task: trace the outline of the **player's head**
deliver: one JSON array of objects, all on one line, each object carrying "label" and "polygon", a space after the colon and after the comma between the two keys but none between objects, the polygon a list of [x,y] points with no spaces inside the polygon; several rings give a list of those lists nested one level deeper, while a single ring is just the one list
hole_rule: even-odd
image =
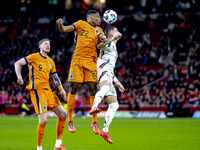
[{"label": "player's head", "polygon": [[119,32],[117,28],[114,26],[111,26],[107,27],[104,31],[104,32],[107,38],[112,38],[114,35],[115,34]]},{"label": "player's head", "polygon": [[39,41],[39,45],[40,51],[41,51],[47,54],[50,50],[50,40],[51,39],[45,38]]},{"label": "player's head", "polygon": [[87,21],[93,25],[98,26],[100,25],[101,21],[100,15],[99,15],[98,11],[94,10],[89,10],[86,15]]}]

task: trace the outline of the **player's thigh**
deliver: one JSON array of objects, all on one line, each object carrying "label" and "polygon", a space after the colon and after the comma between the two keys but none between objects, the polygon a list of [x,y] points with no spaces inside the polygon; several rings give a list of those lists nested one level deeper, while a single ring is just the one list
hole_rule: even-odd
[{"label": "player's thigh", "polygon": [[105,99],[108,104],[110,104],[116,102],[117,102],[117,96],[112,95],[108,95]]},{"label": "player's thigh", "polygon": [[82,83],[84,78],[84,74],[82,66],[81,67],[80,59],[72,59],[69,72],[68,81],[71,82],[77,82]]},{"label": "player's thigh", "polygon": [[58,117],[67,117],[67,114],[62,105],[60,105],[51,109]]},{"label": "player's thigh", "polygon": [[48,93],[47,97],[48,95],[48,107],[51,109],[61,105],[61,104],[60,100],[56,94],[49,90]]},{"label": "player's thigh", "polygon": [[97,82],[97,69],[96,62],[92,61],[94,60],[87,59],[89,60],[82,60],[81,62],[83,66],[84,76],[84,82]]},{"label": "player's thigh", "polygon": [[103,81],[99,83],[99,86],[101,90],[101,87],[105,85],[110,86],[110,81],[108,80],[103,80]]},{"label": "player's thigh", "polygon": [[47,100],[47,90],[31,90],[30,93],[32,103],[33,103],[36,114],[38,114],[47,113],[47,109],[48,105]]}]

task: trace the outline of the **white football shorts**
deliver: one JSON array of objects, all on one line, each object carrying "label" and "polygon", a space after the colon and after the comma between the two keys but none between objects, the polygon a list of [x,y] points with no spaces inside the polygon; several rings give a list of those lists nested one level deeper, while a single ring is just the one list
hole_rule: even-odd
[{"label": "white football shorts", "polygon": [[110,89],[106,96],[110,95],[113,96],[117,96],[115,88],[113,84],[113,68],[111,67],[109,67],[108,61],[105,61],[101,59],[98,59],[97,64],[97,73],[98,85],[103,81],[108,80],[110,83]]}]

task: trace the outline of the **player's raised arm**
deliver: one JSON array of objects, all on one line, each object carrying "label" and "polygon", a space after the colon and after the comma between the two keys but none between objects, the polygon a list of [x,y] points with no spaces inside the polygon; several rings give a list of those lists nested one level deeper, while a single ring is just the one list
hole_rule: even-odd
[{"label": "player's raised arm", "polygon": [[21,85],[23,85],[24,82],[23,81],[21,73],[21,66],[26,65],[26,62],[24,58],[22,58],[16,62],[15,63],[14,65],[16,74],[18,79],[17,78],[17,83]]},{"label": "player's raised arm", "polygon": [[61,97],[63,97],[63,98],[66,102],[66,93],[62,86],[62,84],[59,78],[57,73],[55,73],[50,76],[52,77],[55,84],[58,88],[60,91]]},{"label": "player's raised arm", "polygon": [[117,39],[121,38],[122,34],[120,33],[116,33],[112,38],[108,39],[105,41],[104,42],[100,42],[97,46],[98,49],[101,49],[105,47],[106,45],[115,40],[119,40]]},{"label": "player's raised arm", "polygon": [[72,25],[64,26],[63,25],[64,21],[62,19],[58,19],[56,22],[58,26],[58,29],[61,30],[59,31],[64,33],[74,31],[74,27]]}]

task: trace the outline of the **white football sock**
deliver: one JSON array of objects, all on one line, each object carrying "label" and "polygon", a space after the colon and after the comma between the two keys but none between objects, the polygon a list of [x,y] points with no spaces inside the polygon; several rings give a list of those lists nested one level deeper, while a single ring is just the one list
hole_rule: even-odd
[{"label": "white football sock", "polygon": [[114,103],[109,104],[109,106],[105,116],[105,121],[103,129],[103,133],[104,132],[108,133],[109,126],[112,121],[113,117],[114,119],[115,113],[119,107],[119,106],[118,102],[114,102]]},{"label": "white football sock", "polygon": [[43,150],[42,147],[43,146],[37,146],[37,150]]},{"label": "white football sock", "polygon": [[62,140],[58,139],[56,139],[56,144],[55,145],[56,147],[60,147],[60,144],[62,144]]},{"label": "white football sock", "polygon": [[101,102],[104,97],[109,91],[109,89],[110,89],[108,85],[104,85],[100,88],[102,89],[96,93],[95,98],[93,103],[93,107],[91,108],[96,107],[97,107],[100,102]]}]

